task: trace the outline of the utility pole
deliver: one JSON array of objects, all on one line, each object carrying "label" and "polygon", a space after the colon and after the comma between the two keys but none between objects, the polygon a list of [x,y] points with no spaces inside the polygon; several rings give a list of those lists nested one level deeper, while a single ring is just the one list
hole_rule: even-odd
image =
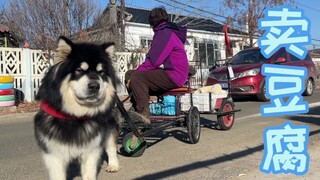
[{"label": "utility pole", "polygon": [[125,50],[125,0],[121,0],[121,9],[120,24],[120,37],[121,41],[120,50],[123,51]]},{"label": "utility pole", "polygon": [[[124,51],[125,49],[125,0],[121,0],[119,21],[118,20],[118,13],[117,0],[109,0],[110,12],[110,21],[111,25],[113,28],[113,32],[120,40],[119,49],[120,51]],[[120,27],[120,31],[119,33],[119,29]],[[117,23],[120,22],[120,24]]]},{"label": "utility pole", "polygon": [[[111,32],[111,36],[115,37],[117,40],[120,36],[118,23],[117,8],[117,0],[109,0],[110,16],[109,20],[111,29],[110,28]],[[117,49],[119,48],[118,45],[120,45],[120,46],[122,45],[117,43],[116,45]]]},{"label": "utility pole", "polygon": [[116,25],[117,23],[117,9],[116,0],[109,0],[110,12],[110,22],[112,25]]},{"label": "utility pole", "polygon": [[254,46],[253,45],[253,23],[254,9],[254,5],[253,1],[255,0],[249,0],[249,5],[248,9],[249,7],[248,23],[248,32],[250,44],[250,47]]}]

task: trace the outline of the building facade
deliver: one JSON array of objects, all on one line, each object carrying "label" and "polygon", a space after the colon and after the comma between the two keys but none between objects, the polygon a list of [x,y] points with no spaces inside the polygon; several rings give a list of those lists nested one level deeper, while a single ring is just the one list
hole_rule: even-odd
[{"label": "building facade", "polygon": [[[185,16],[177,17],[179,15],[169,14],[170,20],[183,26],[187,26],[187,42],[185,43],[185,47],[188,57],[190,65],[201,66],[203,68],[208,68],[215,64],[218,61],[227,59],[225,44],[225,35],[223,31],[223,25],[215,22],[211,20],[197,17],[189,17]],[[148,50],[150,47],[153,35],[154,34],[152,29],[149,25],[148,19],[150,10],[136,8],[126,7],[126,13],[130,15],[125,25],[125,35],[126,49],[131,51]],[[228,34],[231,44],[232,55],[237,53],[241,50],[248,44],[249,40],[246,33],[238,30],[230,29],[229,27]],[[180,21],[179,19],[184,19]]]}]

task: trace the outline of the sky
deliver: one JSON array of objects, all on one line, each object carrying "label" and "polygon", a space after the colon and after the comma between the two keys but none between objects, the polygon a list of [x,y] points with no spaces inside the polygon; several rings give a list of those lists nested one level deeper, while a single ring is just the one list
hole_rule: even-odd
[{"label": "sky", "polygon": [[[304,15],[310,19],[311,23],[311,38],[314,39],[319,40],[319,41],[312,41],[312,44],[316,44],[315,48],[320,48],[320,5],[320,0],[295,0],[295,3],[298,8],[303,10],[305,14]],[[152,8],[163,5],[163,4],[158,2],[155,0],[126,0],[126,5],[129,6],[148,8],[152,9]],[[207,8],[217,13],[219,12],[219,0],[195,0],[193,1],[203,2],[198,4],[194,4],[191,6],[194,6],[206,9]],[[110,1],[108,0],[100,0],[100,4],[106,4]],[[180,2],[189,2],[186,0],[177,0]],[[172,7],[167,7],[166,5],[164,6],[168,9],[172,9]],[[159,0],[162,1],[166,1],[164,0]]]},{"label": "sky", "polygon": [[[311,38],[314,39],[319,40],[319,41],[312,41],[312,43],[316,45],[316,48],[320,48],[320,20],[320,0],[295,0],[295,2],[298,8],[304,10],[305,16],[309,18],[311,22]],[[147,8],[151,9],[158,6],[164,5],[168,11],[173,10],[177,12],[177,10],[172,7],[163,4],[158,1],[167,1],[165,0],[126,0],[126,5],[136,7]],[[195,2],[199,2],[197,3],[190,4],[195,7],[199,7],[201,9],[207,9],[218,14],[219,12],[219,5],[220,7],[219,1],[222,1],[220,0],[192,0]],[[109,0],[96,0],[98,1],[98,5],[103,9],[108,5]],[[0,0],[0,6],[2,6],[7,0]],[[189,2],[186,0],[176,0],[179,2]],[[178,5],[176,6],[180,6],[182,5]]]}]

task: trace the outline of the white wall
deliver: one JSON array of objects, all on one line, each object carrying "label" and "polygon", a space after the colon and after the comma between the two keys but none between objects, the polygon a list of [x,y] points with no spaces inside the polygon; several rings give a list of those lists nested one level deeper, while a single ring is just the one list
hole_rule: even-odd
[{"label": "white wall", "polygon": [[150,26],[136,23],[129,23],[129,21],[126,25],[126,30],[125,28],[126,33],[125,37],[126,41],[126,48],[133,50],[140,48],[140,37],[146,37],[152,39],[153,35],[154,34],[152,28],[151,30]]},{"label": "white wall", "polygon": [[317,65],[315,66],[319,66],[320,64],[320,58],[312,58],[312,59],[314,63],[315,64]]},{"label": "white wall", "polygon": [[313,58],[311,59],[315,62],[320,62],[320,58]]},{"label": "white wall", "polygon": [[[224,34],[223,32],[219,33],[215,33],[211,32],[188,29],[187,36],[187,40],[190,44],[185,46],[187,52],[188,58],[191,62],[194,55],[194,42],[196,41],[207,40],[218,41],[219,48],[221,51],[221,59],[226,59],[226,52],[224,40]],[[141,48],[140,43],[140,38],[143,37],[147,38],[152,39],[154,33],[153,32],[149,25],[141,24],[137,23],[127,22],[126,25],[126,47],[130,50],[136,50],[140,48]],[[236,47],[232,49],[234,55],[240,51],[239,41],[240,41],[244,40],[242,36],[238,35],[229,34],[230,41],[236,41]]]}]

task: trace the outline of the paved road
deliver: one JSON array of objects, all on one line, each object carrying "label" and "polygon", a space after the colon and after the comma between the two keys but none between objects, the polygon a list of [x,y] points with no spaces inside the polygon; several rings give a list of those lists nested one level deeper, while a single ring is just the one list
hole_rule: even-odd
[{"label": "paved road", "polygon": [[[170,129],[147,139],[149,146],[143,156],[136,158],[127,157],[119,155],[121,166],[119,173],[105,173],[106,162],[103,162],[101,171],[99,175],[99,179],[200,179],[274,179],[293,178],[302,179],[291,175],[266,175],[259,172],[259,167],[263,154],[263,146],[262,133],[265,128],[269,126],[278,126],[285,122],[287,119],[291,119],[294,124],[306,124],[310,127],[311,133],[309,145],[309,152],[311,159],[309,172],[304,178],[312,179],[320,176],[320,147],[319,149],[320,141],[320,106],[314,103],[319,102],[320,96],[320,92],[318,89],[313,96],[304,98],[312,105],[309,113],[305,115],[298,115],[287,117],[281,117],[263,118],[259,116],[259,110],[261,103],[252,98],[247,98],[236,99],[236,107],[243,110],[236,114],[236,121],[233,128],[229,131],[221,131],[208,127],[203,127],[201,133],[201,138],[198,144],[188,144],[186,138],[186,130],[180,128]],[[33,135],[33,125],[32,123],[33,113],[21,114],[0,116],[0,180],[21,179],[40,180],[47,179],[47,173],[42,161],[38,148],[35,143]],[[79,179],[79,168],[73,167],[70,176]],[[203,115],[202,122],[206,122],[215,120],[214,116]]]}]

